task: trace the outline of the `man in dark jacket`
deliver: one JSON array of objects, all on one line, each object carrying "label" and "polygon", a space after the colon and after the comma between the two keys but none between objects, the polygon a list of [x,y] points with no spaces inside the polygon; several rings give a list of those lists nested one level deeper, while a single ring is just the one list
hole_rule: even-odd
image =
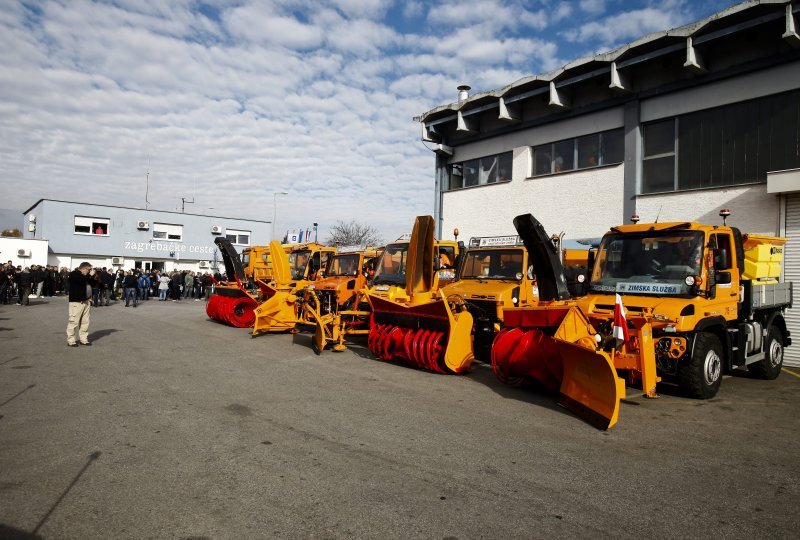
[{"label": "man in dark jacket", "polygon": [[113,274],[109,270],[104,269],[102,273],[102,278],[105,288],[104,292],[104,296],[105,306],[109,306],[109,300],[111,299],[115,300],[113,288],[115,279]]},{"label": "man in dark jacket", "polygon": [[180,300],[181,295],[181,291],[182,277],[180,272],[174,271],[171,277],[172,298],[174,302],[175,301]]},{"label": "man in dark jacket", "polygon": [[123,280],[123,285],[125,301],[125,307],[129,307],[131,300],[133,301],[133,307],[136,308],[138,301],[138,280],[136,275],[131,271],[127,271]]},{"label": "man in dark jacket", "polygon": [[50,266],[46,266],[44,269],[44,284],[42,293],[44,297],[52,297],[54,294],[54,269]]},{"label": "man in dark jacket", "polygon": [[214,280],[210,273],[206,273],[202,278],[202,284],[204,291],[204,295],[207,301],[211,297],[213,290]]},{"label": "man in dark jacket", "polygon": [[12,281],[8,274],[8,270],[5,264],[0,264],[0,303],[5,304],[9,303],[10,294],[9,293]]},{"label": "man in dark jacket", "polygon": [[74,347],[78,345],[75,338],[75,332],[79,327],[79,337],[82,345],[91,345],[88,339],[88,334],[90,319],[90,312],[92,292],[92,285],[94,281],[95,272],[90,262],[83,262],[79,267],[70,273],[68,277],[69,287],[69,318],[67,328],[67,342],[69,346]]},{"label": "man in dark jacket", "polygon": [[19,303],[24,306],[29,306],[29,295],[30,297],[33,283],[33,275],[28,267],[25,267],[22,272],[18,276],[18,285]]},{"label": "man in dark jacket", "polygon": [[32,277],[31,293],[34,297],[38,297],[42,296],[42,291],[44,279],[44,273],[40,265],[34,265],[30,267],[31,279]]}]

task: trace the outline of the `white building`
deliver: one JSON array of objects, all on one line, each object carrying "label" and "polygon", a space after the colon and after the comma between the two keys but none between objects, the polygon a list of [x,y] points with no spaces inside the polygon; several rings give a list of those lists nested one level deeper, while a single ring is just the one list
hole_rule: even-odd
[{"label": "white building", "polygon": [[32,251],[22,265],[45,264],[74,268],[84,260],[98,267],[119,267],[167,270],[180,269],[210,271],[222,263],[213,239],[226,236],[239,251],[251,245],[267,245],[271,237],[270,221],[263,221],[166,211],[44,199],[41,199],[25,212],[25,239],[47,240],[46,261]]},{"label": "white building", "polygon": [[[435,215],[439,235],[448,236],[456,226],[464,237],[513,234],[512,217],[530,211],[551,232],[565,231],[567,238],[600,237],[609,227],[626,222],[636,213],[642,220],[720,222],[719,209],[726,208],[733,212],[728,222],[746,232],[788,236],[783,277],[800,285],[800,39],[797,21],[798,5],[788,1],[754,1],[740,4],[687,26],[647,36],[607,53],[576,60],[553,72],[524,78],[499,89],[471,96],[461,89],[459,101],[434,108],[420,116],[424,139],[432,143],[436,152]],[[800,336],[800,306],[790,311],[787,318],[796,341]],[[800,346],[787,348],[787,361],[800,362]]]}]

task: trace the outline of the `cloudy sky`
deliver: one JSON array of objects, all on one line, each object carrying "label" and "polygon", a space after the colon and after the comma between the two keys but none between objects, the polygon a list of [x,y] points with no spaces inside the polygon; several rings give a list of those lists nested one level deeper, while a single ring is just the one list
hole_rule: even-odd
[{"label": "cloudy sky", "polygon": [[434,2],[389,0],[210,0],[26,1],[0,0],[0,207],[20,212],[42,197],[144,208],[148,170],[150,208],[177,209],[183,197],[195,199],[186,212],[272,220],[274,191],[290,193],[279,197],[277,230],[305,227],[319,221],[322,235],[338,218],[372,223],[388,240],[409,229],[415,215],[432,213],[434,156],[420,141],[420,128],[411,118],[434,107],[454,101],[458,84],[471,84],[474,93],[501,87],[522,77],[552,70],[578,57],[607,50],[651,32],[682,25],[734,4],[728,0],[442,0]]}]

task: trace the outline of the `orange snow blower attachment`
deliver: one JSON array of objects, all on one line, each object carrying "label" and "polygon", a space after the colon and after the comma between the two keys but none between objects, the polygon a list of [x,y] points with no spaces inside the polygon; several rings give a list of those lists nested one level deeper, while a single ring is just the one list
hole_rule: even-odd
[{"label": "orange snow blower attachment", "polygon": [[460,373],[468,370],[473,360],[471,336],[472,317],[461,301],[448,301],[439,289],[435,263],[434,220],[429,216],[417,217],[410,240],[387,245],[379,261],[373,287],[367,295],[372,311],[368,345],[372,353],[386,361],[401,361],[422,369],[443,373]]},{"label": "orange snow blower attachment", "polygon": [[312,344],[316,353],[320,354],[330,344],[332,350],[340,352],[347,349],[345,342],[347,336],[368,335],[370,311],[364,296],[370,273],[382,248],[372,248],[360,246],[341,246],[337,248],[337,253],[329,258],[324,273],[324,278],[308,287],[300,293],[305,301],[301,303],[303,311],[302,318],[316,326]]},{"label": "orange snow blower attachment", "polygon": [[536,277],[539,293],[539,302],[536,306],[504,309],[504,329],[496,336],[492,348],[492,368],[498,379],[507,384],[517,384],[528,378],[534,379],[552,391],[561,393],[560,403],[577,415],[601,429],[611,428],[617,421],[620,401],[625,395],[624,381],[618,377],[612,360],[606,353],[598,349],[597,334],[588,320],[570,298],[563,269],[556,250],[540,223],[530,213],[514,218],[514,224],[528,252]]},{"label": "orange snow blower attachment", "polygon": [[279,332],[293,329],[297,323],[297,298],[294,293],[297,284],[292,282],[292,276],[288,257],[282,247],[280,242],[273,240],[270,244],[270,251],[272,264],[273,282],[269,283],[259,281],[260,286],[268,291],[271,296],[254,310],[255,318],[253,329],[253,336],[267,332]]},{"label": "orange snow blower attachment", "polygon": [[206,304],[206,312],[209,318],[235,327],[246,328],[252,326],[255,318],[254,309],[258,306],[258,302],[245,286],[246,278],[244,268],[234,246],[225,238],[216,238],[215,242],[219,248],[226,270],[227,282],[217,283],[215,289],[215,294],[210,297]]}]

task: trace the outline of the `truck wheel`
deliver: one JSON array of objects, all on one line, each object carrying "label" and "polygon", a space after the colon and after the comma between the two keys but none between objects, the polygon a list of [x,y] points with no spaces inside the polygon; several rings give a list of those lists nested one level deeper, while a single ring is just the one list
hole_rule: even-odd
[{"label": "truck wheel", "polygon": [[780,373],[782,366],[784,354],[783,336],[781,330],[777,327],[773,325],[768,330],[765,345],[765,358],[761,361],[752,364],[747,367],[750,373],[756,377],[768,380],[775,379]]},{"label": "truck wheel", "polygon": [[692,356],[680,366],[679,371],[680,386],[688,393],[690,397],[701,399],[708,399],[714,397],[717,393],[721,383],[723,362],[722,346],[718,337],[711,333],[701,332],[697,336]]}]

